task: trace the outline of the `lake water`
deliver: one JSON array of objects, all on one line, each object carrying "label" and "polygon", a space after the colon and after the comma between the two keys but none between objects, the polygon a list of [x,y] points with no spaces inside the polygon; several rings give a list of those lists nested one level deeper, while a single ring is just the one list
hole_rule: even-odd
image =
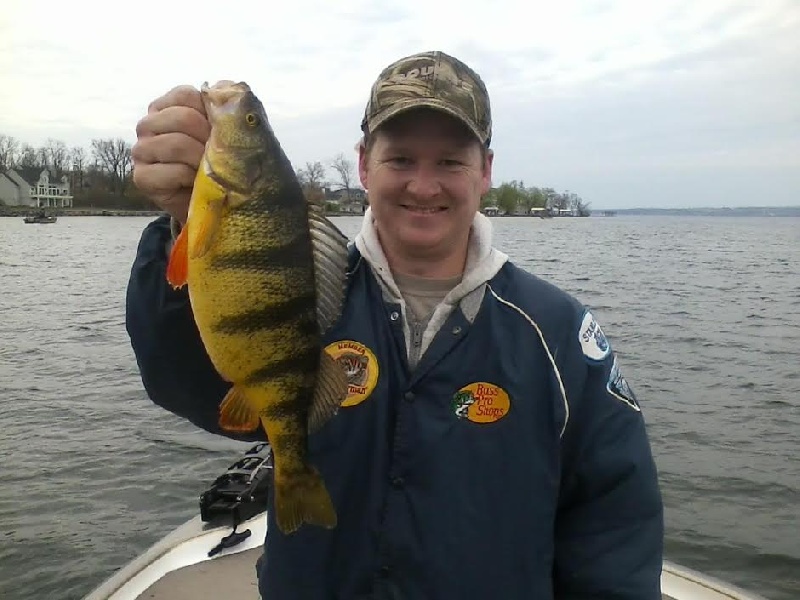
[{"label": "lake water", "polygon": [[[648,423],[666,504],[666,558],[749,588],[773,600],[800,598],[800,218],[618,217],[581,219],[495,218],[496,243],[521,265],[555,282],[591,306],[618,352],[627,377],[639,396]],[[198,494],[248,446],[209,435],[150,403],[143,391],[124,326],[125,287],[139,237],[148,218],[62,218],[54,225],[25,225],[20,218],[0,219],[0,594],[2,600],[77,599],[172,528],[196,514]],[[349,236],[358,231],[360,217],[334,219]]]}]

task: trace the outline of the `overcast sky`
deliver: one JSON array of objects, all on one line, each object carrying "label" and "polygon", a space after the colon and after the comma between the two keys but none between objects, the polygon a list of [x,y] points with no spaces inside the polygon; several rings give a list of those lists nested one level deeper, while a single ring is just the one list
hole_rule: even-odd
[{"label": "overcast sky", "polygon": [[472,65],[488,83],[494,119],[495,184],[510,180],[576,192],[595,208],[772,205],[800,205],[800,0],[666,0],[650,3],[639,0],[481,1],[427,1],[383,2],[360,0],[266,2],[262,0],[206,1],[141,0],[116,5],[85,0],[5,0],[0,18],[0,132],[37,146],[50,138],[89,148],[91,138],[120,136],[134,143],[136,123],[152,99],[176,84],[231,79],[246,80],[263,101],[280,141],[297,169],[309,161],[326,161],[341,150],[352,155],[367,92],[378,71],[394,59],[421,50],[442,49]]}]

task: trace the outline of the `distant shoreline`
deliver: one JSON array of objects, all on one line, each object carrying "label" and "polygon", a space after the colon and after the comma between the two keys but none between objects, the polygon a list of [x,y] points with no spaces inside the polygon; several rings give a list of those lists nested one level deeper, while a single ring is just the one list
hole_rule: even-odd
[{"label": "distant shoreline", "polygon": [[[592,210],[591,218],[609,218],[627,216],[698,216],[721,217],[800,217],[800,206],[782,207],[745,207],[723,208],[645,208]],[[48,208],[40,209],[33,207],[9,206],[0,206],[0,218],[22,218],[26,216],[34,216],[43,210],[46,214],[58,217],[155,217],[165,214],[161,210],[131,210],[84,207],[76,208]],[[363,213],[341,212],[326,212],[327,217],[363,217]],[[507,218],[512,217],[531,218],[541,218],[537,215],[492,215],[491,218]],[[553,217],[560,219],[571,217]]]},{"label": "distant shoreline", "polygon": [[[28,216],[35,216],[43,211],[47,215],[59,217],[156,217],[165,214],[162,210],[130,210],[87,208],[45,208],[41,209],[32,207],[16,207],[0,206],[0,218],[22,218]],[[325,216],[334,217],[363,217],[363,213],[341,212],[327,212]]]},{"label": "distant shoreline", "polygon": [[58,217],[63,217],[78,216],[82,217],[89,216],[158,216],[164,213],[162,211],[154,210],[128,210],[112,209],[90,208],[46,208],[24,207],[16,207],[0,206],[0,217],[19,218],[27,216],[37,216],[42,210],[45,214]]},{"label": "distant shoreline", "polygon": [[721,217],[800,217],[800,206],[771,206],[765,207],[751,206],[749,207],[709,207],[687,208],[639,208],[617,209],[592,209],[593,216],[602,217],[604,212],[610,213],[614,216],[698,216]]}]

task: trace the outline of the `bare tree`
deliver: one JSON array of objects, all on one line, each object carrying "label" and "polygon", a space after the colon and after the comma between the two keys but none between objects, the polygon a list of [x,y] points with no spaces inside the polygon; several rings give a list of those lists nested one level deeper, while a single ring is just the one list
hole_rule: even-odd
[{"label": "bare tree", "polygon": [[355,178],[354,166],[355,166],[353,161],[347,159],[343,153],[339,153],[331,161],[331,168],[336,172],[339,177],[339,181],[341,184],[341,189],[344,189],[348,200],[350,199],[350,192],[352,188],[352,184]]},{"label": "bare tree", "polygon": [[47,164],[57,173],[61,173],[67,165],[68,151],[67,146],[62,141],[49,138],[45,146],[45,150],[47,154]]},{"label": "bare tree", "polygon": [[19,143],[14,137],[0,134],[0,171],[17,166],[19,147]]},{"label": "bare tree", "polygon": [[112,191],[115,195],[123,196],[129,181],[132,166],[131,153],[132,145],[120,138],[113,139],[93,139],[91,143],[93,155],[99,166],[110,178]]},{"label": "bare tree", "polygon": [[35,148],[35,166],[36,166],[42,169],[49,169],[50,165],[49,160],[49,154],[48,150],[46,146],[40,146]]},{"label": "bare tree", "polygon": [[305,168],[298,170],[298,178],[301,184],[305,197],[308,202],[317,203],[322,202],[324,198],[323,186],[325,185],[325,169],[321,162],[317,161],[315,162],[307,162]]},{"label": "bare tree", "polygon": [[24,168],[30,168],[39,166],[37,160],[37,153],[35,148],[27,143],[23,143],[19,151],[17,161],[17,166]]},{"label": "bare tree", "polygon": [[305,168],[300,169],[298,172],[298,176],[302,184],[319,188],[323,187],[325,180],[325,169],[322,163],[318,161],[314,162],[306,162]]},{"label": "bare tree", "polygon": [[69,152],[69,157],[68,159],[71,165],[72,175],[72,186],[76,191],[83,189],[85,170],[87,158],[86,152],[84,148],[79,146],[74,146]]}]

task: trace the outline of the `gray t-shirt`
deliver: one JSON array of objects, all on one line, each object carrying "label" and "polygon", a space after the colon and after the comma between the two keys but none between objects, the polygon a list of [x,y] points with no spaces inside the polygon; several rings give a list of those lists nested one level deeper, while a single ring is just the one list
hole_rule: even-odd
[{"label": "gray t-shirt", "polygon": [[411,332],[412,344],[409,354],[409,362],[412,369],[419,359],[423,333],[436,307],[454,287],[460,283],[462,276],[443,279],[433,279],[393,273],[398,288],[404,299],[409,310],[408,318]]}]

